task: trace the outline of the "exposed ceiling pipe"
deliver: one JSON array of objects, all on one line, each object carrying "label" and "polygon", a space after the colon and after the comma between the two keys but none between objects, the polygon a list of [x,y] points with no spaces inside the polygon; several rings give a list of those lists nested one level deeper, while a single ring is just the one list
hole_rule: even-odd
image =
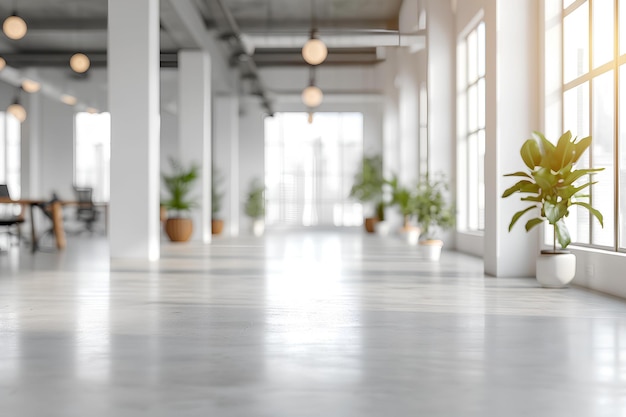
[{"label": "exposed ceiling pipe", "polygon": [[236,43],[237,53],[238,59],[243,65],[247,66],[248,72],[247,77],[253,80],[256,86],[255,91],[260,97],[264,108],[269,116],[273,116],[274,112],[272,105],[268,97],[267,90],[260,79],[257,66],[253,59],[248,43],[244,40],[244,36],[233,16],[225,5],[223,0],[215,0],[219,7],[223,15],[231,33],[231,37]]}]

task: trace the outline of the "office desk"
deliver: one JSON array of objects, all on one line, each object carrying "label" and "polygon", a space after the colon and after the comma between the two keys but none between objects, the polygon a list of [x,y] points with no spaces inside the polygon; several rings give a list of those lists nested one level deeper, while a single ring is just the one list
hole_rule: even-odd
[{"label": "office desk", "polygon": [[32,252],[35,252],[38,248],[38,237],[37,237],[34,212],[34,207],[40,207],[44,204],[49,204],[52,220],[52,228],[57,249],[61,250],[66,247],[66,238],[63,223],[62,206],[68,204],[79,204],[76,202],[69,202],[59,201],[49,202],[49,200],[31,199],[21,199],[15,200],[3,198],[0,198],[0,204],[18,204],[24,207],[29,205],[31,228]]}]

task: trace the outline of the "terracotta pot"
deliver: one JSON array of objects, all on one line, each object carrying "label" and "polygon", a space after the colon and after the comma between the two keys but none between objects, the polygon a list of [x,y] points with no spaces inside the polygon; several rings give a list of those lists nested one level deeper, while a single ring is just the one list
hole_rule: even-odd
[{"label": "terracotta pot", "polygon": [[211,222],[212,228],[212,234],[215,235],[219,235],[222,233],[224,225],[224,221],[220,219],[212,219],[212,224]]},{"label": "terracotta pot", "polygon": [[165,230],[167,234],[171,241],[176,242],[184,242],[189,240],[192,234],[193,230],[193,224],[191,219],[187,218],[167,218],[165,225]]},{"label": "terracotta pot", "polygon": [[365,220],[364,224],[365,228],[368,233],[374,233],[375,231],[375,225],[378,221],[378,218],[374,217],[375,218],[365,218]]}]

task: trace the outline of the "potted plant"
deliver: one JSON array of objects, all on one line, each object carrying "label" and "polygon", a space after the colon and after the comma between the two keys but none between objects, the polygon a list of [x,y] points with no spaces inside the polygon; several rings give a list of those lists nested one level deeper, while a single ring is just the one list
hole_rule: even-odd
[{"label": "potted plant", "polygon": [[193,184],[198,178],[199,169],[197,165],[193,164],[186,168],[182,166],[179,162],[171,157],[170,162],[172,169],[172,174],[162,174],[163,182],[167,191],[169,194],[169,198],[163,199],[161,204],[167,211],[167,218],[165,224],[165,230],[170,240],[177,242],[187,241],[191,236],[193,229],[192,220],[186,215],[195,204],[195,201],[189,197],[189,193]]},{"label": "potted plant", "polygon": [[448,187],[444,174],[436,174],[435,180],[431,180],[428,174],[418,183],[413,199],[414,214],[416,215],[422,238],[419,242],[421,252],[424,258],[431,260],[439,260],[443,245],[443,241],[437,238],[437,233],[453,226],[455,222],[455,214],[452,204],[448,203],[446,193],[447,195]]},{"label": "potted plant", "polygon": [[254,179],[250,184],[244,209],[246,215],[250,217],[253,221],[252,227],[252,231],[255,236],[261,236],[264,231],[265,204],[264,197],[265,186],[258,179]]},{"label": "potted plant", "polygon": [[[565,249],[572,242],[564,220],[569,214],[569,209],[574,205],[584,207],[603,225],[603,215],[584,200],[590,196],[579,193],[596,182],[591,181],[591,175],[604,169],[575,169],[575,165],[591,143],[591,136],[578,140],[572,137],[571,131],[567,131],[559,139],[556,146],[546,139],[544,135],[534,131],[534,138],[526,140],[520,151],[523,162],[528,167],[528,172],[520,171],[505,175],[524,178],[503,192],[502,198],[506,198],[515,193],[526,194],[521,200],[532,204],[513,215],[509,227],[509,231],[524,214],[538,211],[538,215],[527,221],[525,227],[527,232],[547,220],[553,227],[553,244],[551,250],[542,250],[537,260],[536,278],[543,287],[561,287],[566,285],[574,278],[576,265],[575,255]],[[557,250],[557,239],[561,248]]]},{"label": "potted plant", "polygon": [[415,245],[417,244],[421,231],[419,227],[412,225],[410,221],[415,209],[414,204],[415,202],[413,192],[407,187],[400,185],[398,178],[395,174],[391,180],[387,181],[391,188],[391,200],[390,205],[397,206],[403,218],[403,225],[399,232],[401,236],[405,237],[408,243]]},{"label": "potted plant", "polygon": [[354,183],[350,191],[350,197],[355,198],[365,205],[373,207],[367,211],[375,210],[369,216],[365,217],[364,223],[366,231],[371,233],[375,231],[375,224],[379,221],[384,221],[383,185],[385,183],[382,172],[382,157],[379,155],[363,156],[361,169],[355,174]]},{"label": "potted plant", "polygon": [[212,217],[211,221],[212,229],[212,234],[219,235],[222,233],[224,225],[224,220],[219,217],[222,205],[222,201],[224,196],[224,193],[221,188],[224,178],[219,169],[214,166],[213,165],[212,170],[211,202],[212,208]]}]

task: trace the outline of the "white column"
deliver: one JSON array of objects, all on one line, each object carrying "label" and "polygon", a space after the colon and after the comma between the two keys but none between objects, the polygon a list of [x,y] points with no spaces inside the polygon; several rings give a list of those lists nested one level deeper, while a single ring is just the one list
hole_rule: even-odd
[{"label": "white column", "polygon": [[109,106],[111,114],[111,181],[109,235],[111,257],[157,260],[160,256],[159,239],[159,201],[160,197],[159,146],[160,137],[159,90],[159,3],[152,0],[108,0],[108,62]]},{"label": "white column", "polygon": [[222,209],[219,214],[225,223],[225,228],[231,236],[239,235],[239,213],[240,209],[239,188],[239,142],[239,99],[237,93],[224,96],[216,97],[215,101],[214,116],[215,138],[213,142],[213,162],[216,169],[218,169],[223,178],[223,182],[218,186],[223,193]]},{"label": "white column", "polygon": [[180,159],[184,167],[195,162],[200,168],[200,180],[195,183],[191,193],[196,199],[198,206],[191,213],[194,226],[192,240],[208,243],[211,241],[211,100],[211,64],[210,57],[207,52],[196,50],[188,50],[179,52],[179,102],[178,106]]},{"label": "white column", "polygon": [[501,193],[516,182],[515,178],[503,178],[504,174],[525,169],[518,150],[524,141],[531,136],[532,130],[539,130],[539,58],[537,49],[538,39],[537,31],[527,29],[537,26],[538,5],[536,0],[528,1],[490,0],[491,6],[485,8],[486,36],[486,80],[487,108],[494,111],[487,111],[486,128],[485,183],[486,195],[485,234],[485,272],[498,277],[521,276],[535,276],[535,258],[538,252],[538,227],[531,233],[526,233],[524,226],[526,218],[522,218],[509,234],[508,226],[513,214],[526,206],[516,195],[502,200]]}]

